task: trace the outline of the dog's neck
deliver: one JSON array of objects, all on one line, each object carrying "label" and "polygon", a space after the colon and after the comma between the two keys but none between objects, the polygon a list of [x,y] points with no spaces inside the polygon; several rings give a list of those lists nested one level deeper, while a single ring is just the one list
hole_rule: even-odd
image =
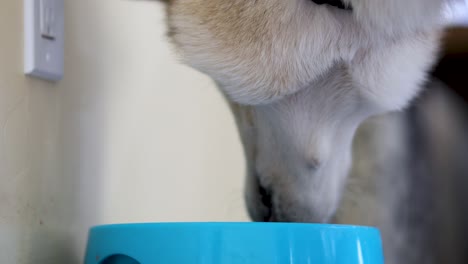
[{"label": "dog's neck", "polygon": [[352,7],[343,3],[343,1],[339,0],[311,0],[315,3],[319,5],[326,4],[336,7],[340,9],[347,10],[352,10]]}]

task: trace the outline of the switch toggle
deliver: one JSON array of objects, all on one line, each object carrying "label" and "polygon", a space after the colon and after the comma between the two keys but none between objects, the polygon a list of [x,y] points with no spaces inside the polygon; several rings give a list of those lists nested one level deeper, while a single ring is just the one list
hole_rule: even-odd
[{"label": "switch toggle", "polygon": [[55,35],[57,31],[55,28],[55,12],[53,5],[53,1],[44,0],[40,0],[40,13],[41,35],[42,37],[49,40],[55,40]]}]

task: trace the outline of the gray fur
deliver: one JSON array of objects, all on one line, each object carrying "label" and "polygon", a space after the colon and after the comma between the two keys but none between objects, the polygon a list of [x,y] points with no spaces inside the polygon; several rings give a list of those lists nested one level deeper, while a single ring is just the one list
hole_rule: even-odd
[{"label": "gray fur", "polygon": [[[352,176],[347,187],[348,171],[352,164],[351,148],[354,135],[360,124],[370,117],[405,108],[418,95],[437,56],[440,34],[443,27],[441,13],[444,3],[451,0],[345,0],[354,8],[352,12],[303,0],[172,0],[167,2],[169,36],[184,62],[213,78],[227,98],[236,117],[247,160],[246,200],[249,213],[254,220],[263,221],[340,222],[363,222],[380,226],[384,234],[384,241],[389,263],[430,263],[435,257],[428,231],[436,225],[437,203],[426,194],[438,186],[429,172],[426,161],[431,159],[426,125],[417,109],[406,114],[395,114],[367,131],[368,138],[357,138],[355,159],[360,176]],[[363,214],[355,215],[355,209],[364,207]],[[426,217],[420,218],[420,212],[429,212]],[[363,221],[362,215],[370,217]]]}]

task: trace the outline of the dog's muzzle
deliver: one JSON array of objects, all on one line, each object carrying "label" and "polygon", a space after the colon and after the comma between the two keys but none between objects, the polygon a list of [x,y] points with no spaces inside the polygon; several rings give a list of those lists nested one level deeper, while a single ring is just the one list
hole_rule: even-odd
[{"label": "dog's muzzle", "polygon": [[340,0],[311,0],[316,4],[320,5],[324,4],[328,4],[328,5],[336,7],[340,9],[347,10],[352,10],[352,8],[350,5],[346,5]]}]

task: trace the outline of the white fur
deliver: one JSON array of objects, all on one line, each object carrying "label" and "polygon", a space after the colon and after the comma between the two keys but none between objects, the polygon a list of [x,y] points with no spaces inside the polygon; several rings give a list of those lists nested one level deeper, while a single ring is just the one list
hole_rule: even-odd
[{"label": "white fur", "polygon": [[[371,115],[404,108],[418,93],[427,71],[435,60],[439,39],[441,7],[443,0],[347,0],[353,7],[353,13],[325,5],[319,6],[308,0],[170,0],[168,20],[171,38],[187,64],[211,76],[232,102],[248,157],[248,184],[259,184],[272,191],[274,221],[328,221],[337,207],[351,161],[351,143],[355,131],[361,122]],[[254,219],[261,220],[266,211],[260,200],[256,188],[247,185],[246,194],[249,211]],[[245,121],[248,111],[254,123],[250,125]]]}]

